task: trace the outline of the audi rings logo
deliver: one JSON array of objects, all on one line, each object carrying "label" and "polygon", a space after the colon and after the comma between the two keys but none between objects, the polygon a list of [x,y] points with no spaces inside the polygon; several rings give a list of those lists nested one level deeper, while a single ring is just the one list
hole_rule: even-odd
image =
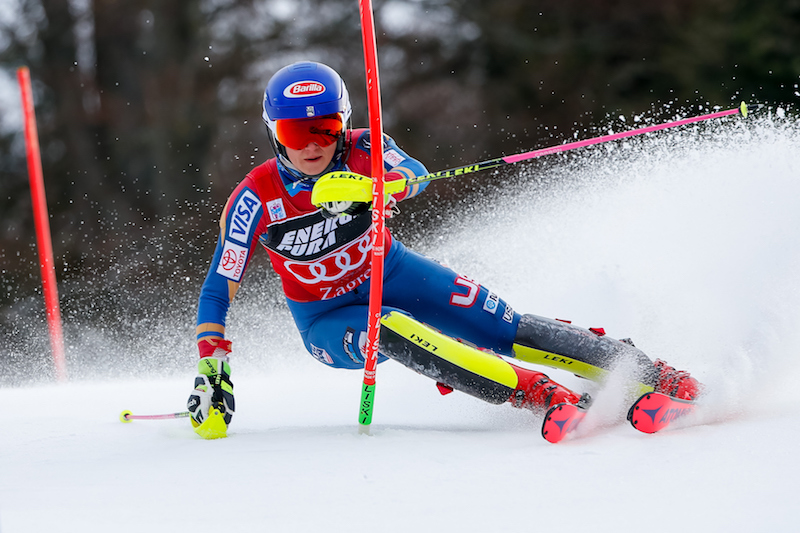
[{"label": "audi rings logo", "polygon": [[350,246],[327,255],[314,262],[308,262],[286,261],[285,268],[300,281],[306,284],[314,284],[339,280],[349,273],[359,268],[366,262],[371,246],[371,235],[368,234]]}]

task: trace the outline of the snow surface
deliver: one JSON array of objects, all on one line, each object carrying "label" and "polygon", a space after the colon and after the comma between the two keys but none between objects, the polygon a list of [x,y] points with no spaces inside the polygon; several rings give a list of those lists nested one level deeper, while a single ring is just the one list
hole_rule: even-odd
[{"label": "snow surface", "polygon": [[[741,532],[794,530],[798,505],[800,416],[794,407],[800,343],[800,158],[800,126],[766,110],[746,123],[733,120],[554,158],[538,185],[524,177],[460,219],[450,219],[451,231],[421,239],[414,245],[493,289],[520,311],[573,320],[581,326],[603,326],[611,337],[631,337],[644,352],[691,371],[709,387],[702,407],[694,417],[657,435],[642,435],[622,420],[626,402],[616,375],[603,389],[557,370],[548,373],[573,388],[594,392],[597,402],[574,438],[553,446],[539,436],[541,416],[506,406],[492,406],[457,392],[442,398],[430,381],[392,362],[380,365],[372,436],[358,434],[357,418],[361,373],[328,369],[305,354],[287,316],[269,318],[270,331],[285,331],[284,339],[264,344],[265,330],[238,327],[235,317],[229,331],[242,354],[257,345],[264,355],[232,362],[238,409],[228,439],[207,442],[194,435],[187,420],[118,422],[122,409],[148,415],[183,410],[194,373],[154,379],[110,379],[1,389],[3,430],[0,442],[0,532],[354,531],[665,531]],[[259,306],[244,300],[235,316],[258,315]]]}]

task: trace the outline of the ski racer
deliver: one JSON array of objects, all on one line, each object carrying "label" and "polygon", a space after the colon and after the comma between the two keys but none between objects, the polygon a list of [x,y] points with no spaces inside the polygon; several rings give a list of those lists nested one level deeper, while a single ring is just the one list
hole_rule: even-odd
[{"label": "ski racer", "polygon": [[[215,415],[218,431],[224,434],[235,410],[230,359],[232,342],[225,337],[226,315],[257,247],[264,247],[281,281],[286,301],[308,352],[322,363],[336,368],[363,369],[370,273],[372,223],[369,203],[347,199],[347,190],[338,201],[314,205],[311,200],[315,186],[321,187],[327,173],[344,170],[357,177],[370,175],[370,130],[350,128],[351,106],[345,83],[333,69],[320,63],[305,61],[283,67],[269,81],[264,92],[263,117],[275,156],[252,169],[232,192],[222,212],[217,246],[199,297],[196,332],[200,358],[198,375],[187,405],[197,432],[209,439],[219,435],[203,427],[211,423],[209,413]],[[587,330],[559,321],[517,312],[486,287],[404,246],[386,230],[383,300],[384,327],[399,329],[403,320],[426,324],[445,335],[481,349],[462,352],[443,353],[406,349],[401,334],[399,343],[381,344],[379,363],[390,357],[437,381],[443,394],[455,389],[492,402],[543,410],[558,403],[589,404],[589,396],[575,393],[539,372],[508,363],[501,356],[566,368],[586,377],[600,379],[622,361],[635,365],[638,381],[646,387],[683,399],[694,399],[701,387],[687,372],[679,372],[660,361],[653,362],[631,344],[606,337],[601,330]],[[384,207],[389,215],[394,205],[420,193],[426,185],[404,186],[407,179],[427,174],[425,166],[405,153],[390,136],[383,136],[383,150],[386,186],[395,190]]]}]

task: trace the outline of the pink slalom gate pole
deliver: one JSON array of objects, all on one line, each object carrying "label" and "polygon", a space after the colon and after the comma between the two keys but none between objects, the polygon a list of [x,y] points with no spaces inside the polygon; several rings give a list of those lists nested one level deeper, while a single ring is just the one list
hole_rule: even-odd
[{"label": "pink slalom gate pole", "polygon": [[57,381],[63,382],[67,380],[67,374],[60,307],[59,303],[48,212],[47,208],[37,128],[31,86],[30,73],[28,67],[22,67],[17,70],[18,81],[21,89],[27,161],[40,265],[52,353]]},{"label": "pink slalom gate pole", "polygon": [[745,119],[749,113],[746,105],[743,101],[738,108],[713,113],[660,124],[613,134],[605,135],[585,140],[568,143],[531,151],[515,155],[493,159],[473,164],[440,171],[408,180],[408,185],[410,185],[463,175],[494,168],[553,154],[648,133],[688,124],[739,114]]},{"label": "pink slalom gate pole", "polygon": [[366,349],[364,375],[359,416],[359,432],[368,434],[373,414],[382,303],[384,260],[384,234],[385,228],[384,197],[384,187],[382,115],[380,93],[374,20],[371,0],[359,0],[362,33],[365,61],[371,148],[371,175],[373,184],[372,235],[372,243],[369,304],[368,309],[368,340]]},{"label": "pink slalom gate pole", "polygon": [[502,158],[505,162],[510,164],[534,158],[579,148],[652,132],[706,120],[724,117],[735,114],[742,114],[745,118],[747,115],[747,107],[743,102],[739,108],[684,119],[637,129],[618,133],[601,136],[594,138],[560,145]]}]

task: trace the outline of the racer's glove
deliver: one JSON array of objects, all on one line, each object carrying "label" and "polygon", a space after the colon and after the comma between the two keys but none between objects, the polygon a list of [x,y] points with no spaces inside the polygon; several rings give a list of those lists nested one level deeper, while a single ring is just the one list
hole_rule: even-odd
[{"label": "racer's glove", "polygon": [[[346,171],[339,171],[326,174],[317,180],[312,191],[312,204],[323,209],[323,215],[328,218],[333,218],[343,215],[356,215],[364,212],[370,208],[372,203],[372,179],[366,176]],[[390,218],[397,212],[395,207],[397,202],[393,195],[401,192],[406,188],[407,180],[403,177],[389,181],[384,184],[385,204],[385,218]]]},{"label": "racer's glove", "polygon": [[335,218],[344,215],[350,215],[355,216],[364,212],[370,208],[371,203],[364,202],[342,201],[337,201],[335,202],[322,202],[320,206],[322,209],[322,213],[325,218]]},{"label": "racer's glove", "polygon": [[[322,204],[322,213],[325,218],[335,218],[344,215],[350,215],[355,216],[364,212],[371,208],[371,203],[357,202],[345,201],[347,202],[327,202]],[[400,213],[395,197],[389,196],[384,207],[384,219],[390,219],[395,215]]]},{"label": "racer's glove", "polygon": [[195,379],[195,386],[187,402],[192,424],[198,434],[207,439],[221,438],[227,436],[227,427],[230,423],[235,410],[235,403],[233,393],[233,385],[230,378],[231,369],[229,363],[229,357],[231,345],[230,341],[219,339],[205,339],[200,341],[199,345],[201,356],[198,366],[199,375]]}]

